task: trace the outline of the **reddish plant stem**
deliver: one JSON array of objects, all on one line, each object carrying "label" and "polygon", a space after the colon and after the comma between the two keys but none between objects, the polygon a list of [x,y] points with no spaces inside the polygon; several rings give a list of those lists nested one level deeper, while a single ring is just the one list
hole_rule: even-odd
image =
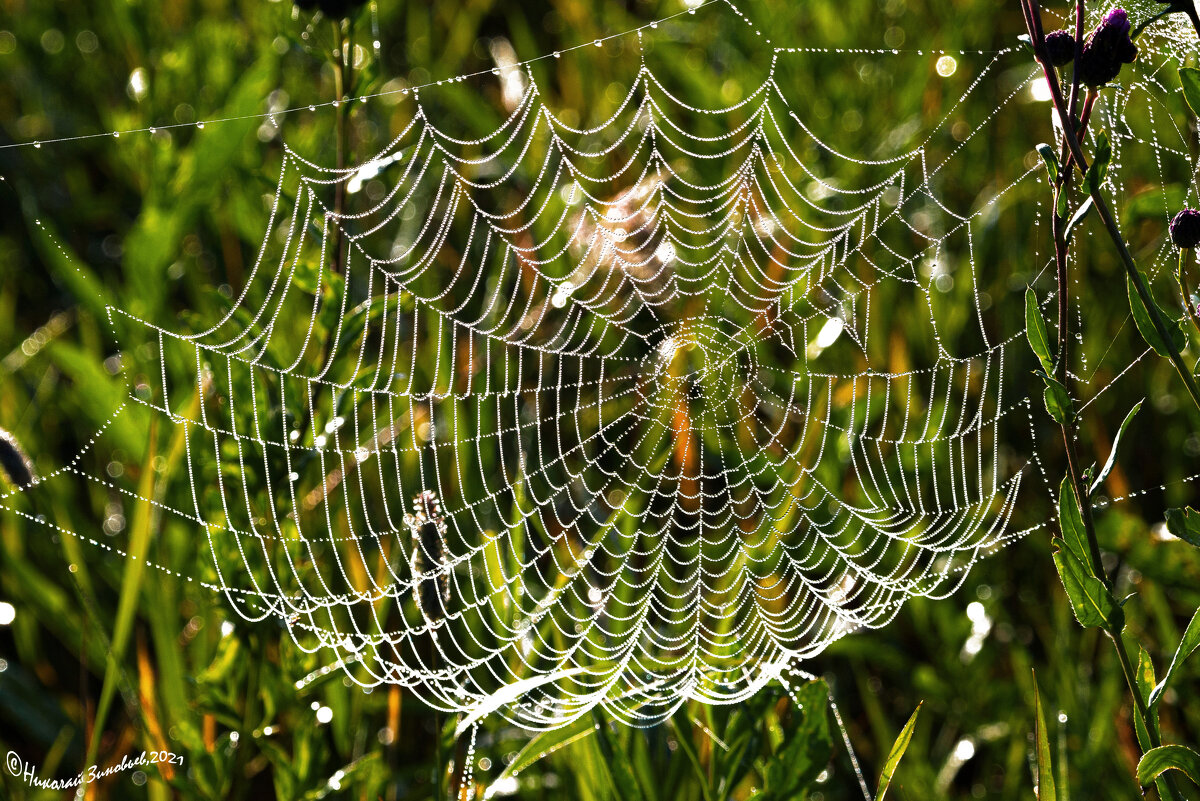
[{"label": "reddish plant stem", "polygon": [[1179,282],[1185,309],[1194,326],[1200,331],[1200,310],[1193,301],[1190,287],[1187,278],[1185,260],[1191,249],[1180,248],[1179,252],[1177,277]]},{"label": "reddish plant stem", "polygon": [[[1055,107],[1063,124],[1063,139],[1071,160],[1059,160],[1066,165],[1072,163],[1085,177],[1088,165],[1079,140],[1080,132],[1076,127],[1074,116],[1063,97],[1057,73],[1047,53],[1038,0],[1020,0],[1036,57],[1043,69]],[[1164,342],[1170,343],[1165,327],[1103,196],[1097,185],[1088,188],[1097,212],[1116,246],[1130,279],[1148,310],[1158,333]],[[1074,446],[1075,434],[1073,420],[1062,426],[1068,465],[1068,476],[1076,490],[1084,523],[1094,575],[1111,588],[1111,583],[1102,568],[1090,497],[1083,485]],[[1059,288],[1059,360],[1055,370],[1064,385],[1067,374],[1067,245],[1062,225],[1064,215],[1058,215],[1056,201],[1053,225]],[[1138,685],[1119,625],[1110,624],[1104,627],[1114,646],[1138,716],[1144,724],[1151,749],[1162,744]],[[1184,368],[1178,351],[1171,348],[1172,360],[1200,407],[1200,399],[1190,373]],[[1056,191],[1068,191],[1074,174],[1074,170],[1062,169],[1056,182]],[[1082,0],[1076,0],[1077,15],[1076,54],[1078,60],[1083,15]],[[1172,776],[1166,778],[1163,784],[1171,801],[1181,798]],[[1077,98],[1078,79],[1073,82],[1071,103]]]}]

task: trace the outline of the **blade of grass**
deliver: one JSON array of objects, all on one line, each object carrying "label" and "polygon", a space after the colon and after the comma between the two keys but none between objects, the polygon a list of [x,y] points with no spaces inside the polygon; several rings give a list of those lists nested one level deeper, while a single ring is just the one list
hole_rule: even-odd
[{"label": "blade of grass", "polygon": [[875,801],[883,801],[896,769],[911,740],[923,701],[918,705],[903,728],[893,745],[881,773]]},{"label": "blade of grass", "polygon": [[1037,792],[1038,801],[1057,801],[1057,793],[1052,761],[1049,737],[1045,722],[1045,717],[1035,672],[1034,679],[1035,709],[1035,731],[1038,787]]},{"label": "blade of grass", "polygon": [[135,619],[151,534],[153,514],[152,498],[155,480],[154,462],[156,426],[152,424],[148,439],[147,454],[138,483],[139,500],[134,510],[128,554],[121,582],[121,588],[111,646],[108,655],[104,681],[84,765],[94,765],[106,720],[119,679],[123,674],[122,659]]}]

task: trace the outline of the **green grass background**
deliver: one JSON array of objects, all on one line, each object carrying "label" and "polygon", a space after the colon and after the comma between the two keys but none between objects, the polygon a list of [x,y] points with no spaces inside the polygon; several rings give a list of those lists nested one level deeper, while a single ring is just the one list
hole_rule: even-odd
[{"label": "green grass background", "polygon": [[[0,599],[15,605],[16,619],[0,631],[0,751],[15,750],[47,775],[70,776],[82,767],[106,680],[113,694],[95,761],[102,767],[148,748],[184,754],[183,770],[119,774],[90,789],[93,798],[430,798],[437,723],[452,725],[400,690],[363,693],[336,675],[297,693],[293,682],[321,665],[280,641],[280,629],[241,624],[222,637],[227,611],[222,598],[6,512],[0,519]],[[60,468],[86,445],[127,391],[104,309],[109,304],[169,325],[184,308],[210,314],[221,306],[221,285],[238,286],[258,238],[240,210],[274,187],[280,153],[254,120],[162,135],[0,151],[0,426],[15,434],[42,474]],[[892,785],[898,798],[1028,798],[1032,792],[1033,668],[1048,709],[1060,714],[1055,734],[1075,798],[1130,798],[1137,753],[1120,669],[1101,633],[1076,626],[1055,575],[1044,531],[977,565],[962,589],[945,601],[913,600],[888,628],[846,638],[805,668],[826,678],[871,785],[895,736],[918,702],[924,703],[916,733]],[[269,93],[293,107],[333,97],[328,23],[311,28],[286,2],[209,0],[170,2],[0,0],[0,144],[260,112]],[[522,798],[745,798],[764,788],[778,797],[857,798],[860,794],[839,736],[827,770],[821,746],[824,713],[800,712],[777,687],[739,709],[686,707],[668,724],[645,732],[602,726],[521,772]],[[1116,426],[1133,401],[1149,398],[1107,491],[1152,490],[1101,515],[1101,541],[1122,593],[1133,592],[1128,631],[1162,663],[1200,599],[1200,553],[1152,534],[1166,507],[1188,502],[1200,447],[1196,420],[1168,366],[1143,360],[1091,405],[1083,423],[1085,461],[1103,461]],[[381,59],[370,58],[359,91],[374,91],[491,67],[487,39],[504,36],[522,57],[548,53],[680,10],[674,2],[452,0],[433,4],[381,2],[356,23],[360,44],[379,36]],[[1011,47],[1021,29],[1017,6],[977,0],[813,0],[807,3],[747,2],[742,8],[781,45],[840,47]],[[897,122],[894,109],[948,105],[931,73],[891,75],[813,56],[809,105],[849,151],[871,152]],[[210,569],[207,546],[188,530],[162,527],[149,504],[130,503],[68,477],[46,488],[36,509],[18,497],[13,507],[105,540],[105,523],[154,559],[191,575]],[[1090,364],[1100,366],[1086,394],[1106,385],[1143,349],[1128,319],[1119,267],[1102,237],[1085,229],[1078,285]],[[1047,253],[1046,227],[1032,225],[1044,185],[1031,180],[1013,196],[975,255],[999,320],[1019,320],[1023,287],[1041,273]],[[673,66],[700,106],[736,100],[741,87],[715,77],[762,67],[762,56],[744,25],[717,7]],[[1191,184],[1187,169],[1157,167],[1153,148],[1131,149],[1120,166],[1125,225],[1138,256],[1159,267],[1165,215]],[[1028,161],[1034,144],[1051,136],[1045,106],[1024,105],[989,133],[986,158],[961,161],[946,190],[969,199]],[[630,66],[612,56],[546,68],[553,104],[584,109]],[[124,480],[151,493],[173,443],[133,426],[122,432]],[[1184,669],[1163,716],[1164,740],[1195,743],[1200,723],[1195,664]],[[529,733],[489,722],[479,730],[477,778],[493,778],[532,740]],[[331,114],[290,117],[284,132],[293,147],[330,159]],[[360,148],[385,141],[404,114],[375,101],[354,118]],[[447,111],[484,129],[496,119],[495,98],[465,90],[445,95]],[[966,654],[969,602],[981,603],[992,625],[977,655]],[[1000,100],[989,84],[954,111],[963,121],[984,119]],[[1170,91],[1156,123],[1174,122],[1194,155],[1196,132]],[[1051,475],[1062,472],[1054,433],[1039,419],[1037,435]],[[861,109],[861,125],[847,124],[840,106],[868,90],[878,101]],[[4,775],[4,798],[53,798]],[[805,791],[787,783],[807,760],[823,778]],[[144,70],[149,91],[141,98],[129,87],[134,70]],[[313,702],[333,709],[329,725],[316,723]],[[1159,295],[1178,308],[1168,281],[1160,280]],[[1045,519],[1049,508],[1021,510],[1025,520]]]}]

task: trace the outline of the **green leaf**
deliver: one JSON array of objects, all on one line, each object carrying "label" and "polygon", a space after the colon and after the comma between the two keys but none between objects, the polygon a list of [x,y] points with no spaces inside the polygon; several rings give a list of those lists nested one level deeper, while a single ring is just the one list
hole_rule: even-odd
[{"label": "green leaf", "polygon": [[1138,401],[1127,414],[1119,428],[1112,444],[1108,458],[1089,488],[1089,496],[1094,493],[1100,487],[1115,465],[1118,449],[1126,430],[1133,418],[1140,409],[1143,401]]},{"label": "green leaf", "polygon": [[1038,373],[1046,384],[1046,388],[1044,392],[1044,400],[1045,406],[1052,419],[1059,424],[1066,424],[1073,415],[1072,403],[1065,387],[1054,378],[1044,373]]},{"label": "green leaf", "polygon": [[1090,564],[1091,556],[1079,502],[1069,475],[1060,483],[1058,510],[1060,527],[1063,541],[1080,563],[1086,565]]},{"label": "green leaf", "polygon": [[519,773],[547,755],[594,733],[596,726],[591,717],[584,715],[562,728],[542,732],[530,740],[498,777],[496,781],[505,780],[516,777]]},{"label": "green leaf", "polygon": [[621,752],[598,709],[593,709],[593,716],[597,733],[597,742],[611,777],[619,798],[631,801],[642,801],[643,796],[627,756]]},{"label": "green leaf", "polygon": [[1045,722],[1045,717],[1035,674],[1034,679],[1035,701],[1035,731],[1038,785],[1037,790],[1038,801],[1057,801],[1057,794],[1048,733]]},{"label": "green leaf", "polygon": [[1180,67],[1179,74],[1185,101],[1194,114],[1200,116],[1200,70],[1188,67]]},{"label": "green leaf", "polygon": [[[1138,659],[1135,671],[1135,678],[1139,695],[1148,702],[1155,685],[1155,671],[1152,659],[1144,648],[1139,647]],[[1135,731],[1140,748],[1147,751],[1150,747],[1151,739],[1147,724],[1140,713],[1136,713],[1134,717]],[[1149,724],[1155,733],[1158,733],[1157,716],[1152,707]]]},{"label": "green leaf", "polygon": [[117,683],[124,675],[122,664],[126,646],[134,628],[150,543],[153,536],[154,518],[153,503],[156,473],[151,466],[154,461],[156,432],[153,425],[148,436],[149,448],[138,484],[139,501],[134,507],[128,551],[121,577],[121,587],[106,670],[95,717],[96,724],[87,750],[87,764],[92,764],[100,746],[100,739],[111,703],[117,688]]},{"label": "green leaf", "polygon": [[1180,643],[1161,681],[1157,684],[1149,695],[1148,700],[1149,706],[1153,708],[1157,705],[1171,680],[1181,665],[1200,645],[1200,610],[1196,611],[1186,629]]},{"label": "green leaf", "polygon": [[1055,213],[1058,218],[1065,218],[1068,211],[1068,200],[1067,193],[1060,188],[1055,194]]},{"label": "green leaf", "polygon": [[1085,184],[1090,192],[1098,192],[1106,176],[1112,155],[1111,147],[1106,133],[1102,132],[1097,137],[1094,159],[1085,176]]},{"label": "green leaf", "polygon": [[764,722],[767,716],[768,708],[776,699],[771,693],[761,692],[732,709],[722,737],[727,749],[714,749],[716,760],[716,774],[718,778],[717,795],[727,796],[734,791],[745,776],[753,767],[760,755],[766,729]]},{"label": "green leaf", "polygon": [[1104,627],[1110,625],[1118,629],[1123,625],[1123,612],[1101,580],[1092,575],[1066,544],[1060,538],[1055,538],[1056,551],[1053,558],[1061,580],[1072,606],[1076,618],[1080,624],[1086,627]]},{"label": "green leaf", "polygon": [[810,786],[829,763],[833,753],[833,743],[829,721],[828,688],[824,680],[815,680],[798,687],[794,694],[800,708],[792,711],[793,718],[801,716],[798,724],[791,727],[786,741],[767,764],[764,773],[766,797],[772,799],[794,799]]},{"label": "green leaf", "polygon": [[1147,751],[1139,761],[1137,768],[1137,779],[1142,786],[1148,785],[1168,770],[1179,770],[1194,782],[1200,782],[1200,754],[1185,746],[1179,745],[1164,745]]},{"label": "green leaf", "polygon": [[231,635],[222,637],[217,646],[216,653],[210,665],[203,671],[196,676],[196,681],[202,684],[206,683],[210,684],[222,681],[229,675],[237,663],[241,654],[241,640],[236,636]]},{"label": "green leaf", "polygon": [[1173,535],[1196,547],[1200,547],[1200,512],[1190,507],[1168,509],[1165,515],[1168,531]]},{"label": "green leaf", "polygon": [[678,746],[687,758],[695,773],[701,790],[706,801],[712,801],[712,796],[706,773],[692,744],[690,725],[686,726],[680,723],[680,718],[687,724],[691,723],[684,708],[669,719],[670,724],[675,730]]},{"label": "green leaf", "polygon": [[[1159,335],[1148,309],[1143,303],[1132,278],[1127,275],[1127,290],[1132,314],[1136,327],[1143,338],[1156,353],[1163,357],[1170,357],[1171,349]],[[1151,295],[1151,300],[1154,304],[1176,351],[1181,350],[1186,343],[1185,336],[1177,321],[1166,316]],[[1143,274],[1142,282],[1147,285]]]},{"label": "green leaf", "polygon": [[1138,660],[1135,675],[1136,682],[1143,698],[1148,701],[1155,685],[1155,671],[1152,659],[1144,647],[1139,647]]},{"label": "green leaf", "polygon": [[1052,146],[1046,143],[1039,143],[1036,148],[1045,165],[1051,181],[1054,185],[1058,183],[1060,172],[1058,158]]},{"label": "green leaf", "polygon": [[1053,373],[1053,359],[1045,325],[1036,296],[1032,289],[1027,287],[1025,298],[1026,337],[1032,350],[1041,363],[1045,373],[1049,375]]},{"label": "green leaf", "polygon": [[1065,241],[1069,244],[1075,228],[1084,220],[1094,204],[1093,198],[1089,195],[1083,202],[1072,216],[1065,226],[1064,233]]},{"label": "green leaf", "polygon": [[910,742],[921,707],[921,703],[919,703],[895,741],[885,763],[880,777],[875,801],[883,801],[896,769]]}]

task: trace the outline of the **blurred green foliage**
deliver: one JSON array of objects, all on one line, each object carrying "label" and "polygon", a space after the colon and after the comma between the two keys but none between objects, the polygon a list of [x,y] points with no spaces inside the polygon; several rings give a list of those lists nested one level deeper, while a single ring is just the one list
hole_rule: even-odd
[{"label": "blurred green foliage", "polygon": [[[0,0],[0,144],[157,125],[158,134],[0,151],[0,426],[14,433],[44,475],[72,461],[126,395],[105,306],[171,325],[182,308],[201,318],[223,309],[261,239],[260,195],[273,190],[281,159],[277,134],[258,117],[197,129],[165,126],[328,101],[334,97],[330,25],[266,0],[189,0],[169,3]],[[1028,798],[1034,781],[1034,687],[1029,669],[1036,666],[1051,738],[1070,763],[1063,769],[1075,798],[1116,799],[1134,795],[1137,748],[1120,671],[1100,632],[1076,627],[1055,574],[1047,536],[1040,531],[977,565],[961,591],[945,601],[913,600],[890,627],[842,640],[807,667],[823,679],[795,685],[796,699],[775,686],[735,708],[682,707],[666,726],[634,731],[596,718],[550,740],[488,721],[478,732],[476,779],[489,783],[521,769],[513,788],[522,798],[648,799],[786,798],[849,799],[862,795],[823,696],[829,686],[872,788],[902,725],[920,700],[922,715],[889,789],[890,798]],[[17,617],[0,631],[0,750],[14,749],[45,776],[71,776],[83,765],[106,682],[114,704],[96,737],[101,768],[146,748],[184,755],[184,766],[117,774],[92,789],[94,798],[427,798],[433,794],[435,746],[452,755],[454,725],[397,689],[365,693],[334,674],[297,692],[294,683],[321,664],[289,646],[279,631],[241,623],[223,633],[228,608],[214,593],[8,513],[0,518],[0,599],[13,604]],[[1089,461],[1103,462],[1111,435],[1133,401],[1150,399],[1107,486],[1110,496],[1167,484],[1100,515],[1101,541],[1120,590],[1139,594],[1126,608],[1130,632],[1154,654],[1172,653],[1200,596],[1200,553],[1151,533],[1166,508],[1188,502],[1200,439],[1168,365],[1143,360],[1096,400],[1083,419]],[[521,57],[552,52],[680,10],[671,2],[453,0],[434,4],[381,2],[356,19],[363,61],[359,93],[383,91],[493,66],[488,42],[504,37]],[[817,0],[801,4],[747,2],[742,9],[782,44],[828,47],[996,48],[1012,45],[1022,25],[1014,7],[977,0]],[[191,576],[211,575],[211,556],[192,530],[159,525],[156,509],[67,477],[42,508],[16,508],[102,540],[120,532],[127,547]],[[1084,224],[1086,270],[1079,286],[1094,388],[1106,386],[1142,351],[1128,316],[1119,264]],[[1024,286],[1042,272],[1047,230],[1030,224],[1044,195],[1033,185],[1013,196],[976,253],[997,317],[1021,320]],[[741,88],[720,76],[764,63],[741,23],[720,9],[688,52],[674,74],[702,106],[737,100]],[[882,132],[902,127],[886,99],[861,109],[829,102],[863,92],[817,58],[810,60],[814,112],[850,151],[873,152]],[[947,189],[969,200],[997,192],[995,164],[1036,166],[1033,144],[1050,136],[1045,107],[1030,107],[1022,118],[996,121],[985,158],[970,160]],[[1163,240],[1163,211],[1181,203],[1188,175],[1139,178],[1127,162],[1123,220],[1138,255],[1152,256]],[[121,461],[84,465],[93,472],[124,472],[150,494],[181,445],[121,419]],[[630,67],[609,57],[581,69],[539,65],[553,104],[603,115],[593,100]],[[1165,741],[1200,741],[1200,705],[1169,702],[1197,690],[1196,664],[1180,667],[1162,716]],[[901,109],[938,90],[925,73],[887,75],[868,67],[854,77]],[[405,117],[395,105],[380,100],[350,118],[360,154],[382,146]],[[288,144],[329,160],[333,115],[297,113],[286,119]],[[497,121],[496,100],[464,89],[439,96],[455,117],[484,131]],[[954,112],[964,121],[985,119],[1002,98],[990,90],[973,92]],[[58,797],[4,775],[5,798]],[[1058,460],[1053,429],[1039,419],[1037,431],[1050,462]],[[1047,508],[1021,512],[1034,522],[1048,516]],[[332,711],[329,723],[317,723],[315,707]]]}]

